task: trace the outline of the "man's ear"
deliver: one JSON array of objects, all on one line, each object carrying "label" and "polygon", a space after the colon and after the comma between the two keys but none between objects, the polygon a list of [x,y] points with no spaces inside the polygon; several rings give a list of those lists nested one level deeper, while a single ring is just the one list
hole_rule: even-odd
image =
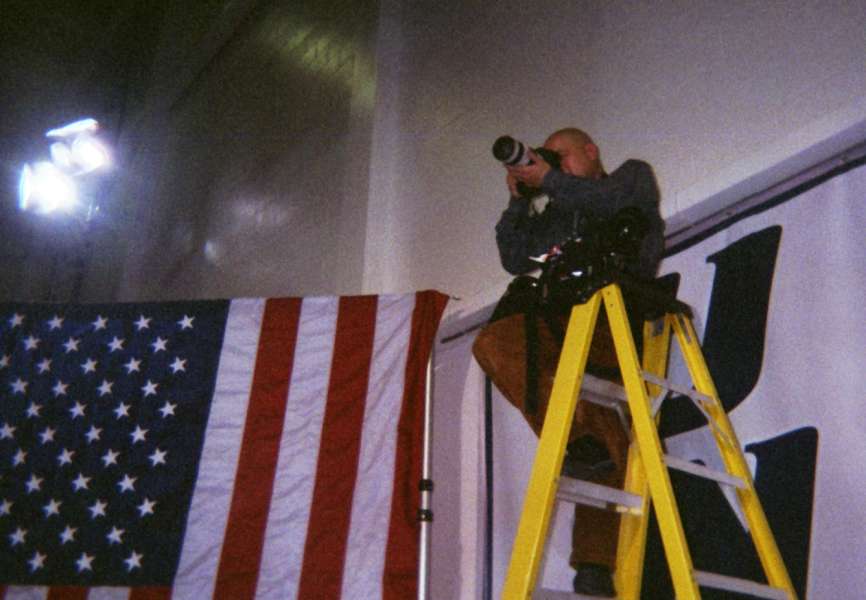
[{"label": "man's ear", "polygon": [[590,142],[585,144],[584,149],[586,156],[591,160],[596,162],[599,158],[599,154],[600,154],[598,146]]}]

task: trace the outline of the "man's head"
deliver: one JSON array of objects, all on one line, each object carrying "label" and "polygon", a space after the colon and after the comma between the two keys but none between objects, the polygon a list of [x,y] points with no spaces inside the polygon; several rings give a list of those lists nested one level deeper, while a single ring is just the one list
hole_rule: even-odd
[{"label": "man's head", "polygon": [[544,147],[557,153],[560,157],[562,171],[569,174],[590,179],[600,179],[604,174],[604,170],[600,160],[599,150],[588,134],[578,128],[565,128],[555,132],[544,142]]}]

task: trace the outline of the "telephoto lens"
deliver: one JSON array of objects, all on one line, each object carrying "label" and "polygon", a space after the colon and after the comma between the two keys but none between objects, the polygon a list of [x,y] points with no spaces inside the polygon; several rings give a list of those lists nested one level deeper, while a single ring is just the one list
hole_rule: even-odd
[{"label": "telephoto lens", "polygon": [[494,143],[492,150],[494,157],[498,160],[509,166],[520,165],[526,165],[531,163],[528,151],[528,146],[510,136],[500,136]]}]

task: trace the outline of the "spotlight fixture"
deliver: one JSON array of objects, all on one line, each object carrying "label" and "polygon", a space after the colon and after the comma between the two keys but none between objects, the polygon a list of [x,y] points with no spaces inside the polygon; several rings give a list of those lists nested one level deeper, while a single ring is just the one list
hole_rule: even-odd
[{"label": "spotlight fixture", "polygon": [[[19,184],[19,208],[45,214],[61,212],[71,213],[82,206],[78,199],[78,182],[84,183],[92,174],[107,168],[111,164],[110,154],[107,148],[95,135],[99,128],[98,122],[90,117],[47,131],[45,136],[53,140],[49,148],[51,161],[39,161],[32,165],[27,164],[22,168]],[[91,200],[86,208],[86,220],[98,209]]]}]

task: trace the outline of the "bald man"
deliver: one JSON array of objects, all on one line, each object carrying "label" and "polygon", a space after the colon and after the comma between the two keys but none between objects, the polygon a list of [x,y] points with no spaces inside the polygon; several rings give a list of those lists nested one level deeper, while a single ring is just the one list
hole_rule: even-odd
[{"label": "bald man", "polygon": [[[555,132],[547,138],[543,146],[559,155],[560,169],[554,169],[538,154],[531,152],[532,165],[507,167],[506,183],[510,193],[509,202],[496,227],[496,238],[502,265],[510,274],[519,275],[539,267],[538,263],[529,259],[547,253],[551,247],[577,235],[584,217],[607,219],[626,207],[637,207],[646,218],[648,226],[637,261],[626,268],[633,275],[647,279],[655,277],[662,252],[664,224],[659,213],[659,192],[651,167],[643,161],[629,160],[608,175],[603,167],[599,149],[590,136],[580,129],[566,128]],[[615,487],[622,487],[627,459],[628,438],[614,412],[584,401],[578,405],[563,467],[564,474]],[[574,589],[576,593],[614,597],[612,574],[614,569],[619,521],[618,514],[582,505],[576,505],[571,564],[576,570]],[[560,349],[543,322],[539,322],[537,360],[538,409],[526,411],[526,386],[522,380],[516,388],[508,382],[500,387],[506,397],[521,410],[536,433],[540,431]],[[605,319],[600,318],[588,361],[587,371],[597,373],[613,368],[615,380],[615,355]],[[550,199],[545,208],[539,210],[531,198],[520,197],[517,182],[542,191]],[[512,346],[520,348],[510,359],[527,361],[522,326],[511,327],[510,335],[521,339]]]}]

